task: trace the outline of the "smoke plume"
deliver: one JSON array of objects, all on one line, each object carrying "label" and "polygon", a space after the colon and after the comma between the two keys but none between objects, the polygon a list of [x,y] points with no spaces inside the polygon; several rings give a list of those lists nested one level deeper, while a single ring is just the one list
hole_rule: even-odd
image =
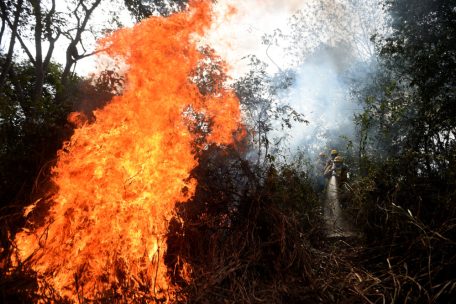
[{"label": "smoke plume", "polygon": [[[320,0],[298,1],[235,1],[219,1],[216,7],[219,16],[207,38],[215,48],[229,63],[231,76],[236,78],[244,74],[248,69],[246,56],[252,54],[269,65],[268,70],[272,78],[280,80],[280,74],[286,72],[295,75],[293,84],[279,94],[280,99],[305,115],[309,125],[295,124],[290,131],[289,147],[294,151],[299,148],[305,150],[311,155],[340,141],[341,136],[352,137],[354,128],[352,119],[359,106],[350,99],[350,89],[354,79],[359,80],[375,66],[374,49],[371,36],[384,28],[384,14],[376,1]],[[234,12],[227,14],[233,6]]]}]

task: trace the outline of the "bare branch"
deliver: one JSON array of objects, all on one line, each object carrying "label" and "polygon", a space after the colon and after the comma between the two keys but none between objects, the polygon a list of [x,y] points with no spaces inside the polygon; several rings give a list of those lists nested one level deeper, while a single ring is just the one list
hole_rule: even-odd
[{"label": "bare branch", "polygon": [[58,39],[60,37],[61,33],[60,29],[57,29],[57,34],[55,38],[50,37],[49,40],[50,45],[43,64],[45,68],[46,70],[49,64],[55,47],[55,43]]},{"label": "bare branch", "polygon": [[16,38],[17,38],[20,43],[21,46],[23,50],[26,54],[30,61],[33,65],[36,65],[36,63],[35,59],[26,45],[23,40],[21,36],[17,33],[15,33]]},{"label": "bare branch", "polygon": [[61,34],[61,30],[57,27],[57,33],[55,37],[52,37],[52,30],[51,26],[52,22],[52,17],[55,13],[55,0],[52,0],[52,5],[51,9],[47,15],[46,18],[46,29],[49,43],[49,47],[43,64],[43,69],[46,71],[50,62],[54,50],[55,44],[56,40],[57,41]]},{"label": "bare branch", "polygon": [[[72,66],[80,59],[89,56],[89,55],[82,57],[78,54],[77,49],[77,45],[81,43],[82,38],[82,34],[86,31],[87,24],[94,10],[98,7],[102,0],[97,0],[93,2],[90,8],[86,6],[83,0],[79,0],[78,4],[73,12],[74,15],[78,23],[77,30],[75,36],[73,37],[68,33],[67,33],[71,38],[71,42],[68,47],[66,53],[66,63],[62,77],[62,82],[64,83],[66,82],[71,71]],[[81,18],[78,13],[79,6],[81,6],[85,12],[85,14],[81,21]]]},{"label": "bare branch", "polygon": [[42,42],[41,38],[43,33],[42,15],[41,6],[41,0],[29,0],[32,6],[33,10],[33,14],[35,18],[34,37],[35,41],[35,79],[34,88],[32,96],[32,101],[36,102],[41,98],[43,87],[45,70],[44,72]]},{"label": "bare branch", "polygon": [[[19,0],[16,7],[16,11],[14,15],[14,22],[11,27],[12,34],[10,38],[10,40],[9,47],[4,66],[3,67],[0,76],[0,88],[3,87],[5,79],[6,79],[8,73],[11,66],[15,43],[16,39],[17,31],[19,23],[20,15],[22,8],[23,0]],[[4,4],[5,3],[1,3],[1,7],[2,15],[4,15],[6,20],[7,17],[6,8]]]},{"label": "bare branch", "polygon": [[86,54],[80,55],[78,59],[80,60],[81,59],[89,57],[103,52],[105,52],[110,48],[102,48],[104,49],[97,50],[88,54]]},{"label": "bare branch", "polygon": [[[19,41],[22,48],[28,57],[31,62],[31,63],[35,65],[35,60],[33,56],[24,42],[22,38],[19,34],[17,30],[17,26],[15,27],[14,25],[9,19],[6,13],[6,7],[4,6],[4,2],[0,2],[0,5],[4,19],[3,19],[11,30],[12,31],[12,35]],[[22,2],[22,0],[21,0],[21,4]]]},{"label": "bare branch", "polygon": [[3,12],[0,16],[0,17],[2,21],[1,27],[0,30],[0,45],[1,45],[2,40],[5,28],[6,28],[6,20],[5,22],[6,15],[4,19],[3,14]]}]

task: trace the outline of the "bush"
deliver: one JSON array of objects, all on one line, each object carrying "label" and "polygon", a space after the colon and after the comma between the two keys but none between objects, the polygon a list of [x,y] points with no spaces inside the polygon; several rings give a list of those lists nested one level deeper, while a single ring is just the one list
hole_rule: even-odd
[{"label": "bush", "polygon": [[[316,302],[324,298],[319,287],[315,285],[317,279],[314,265],[318,259],[311,251],[311,240],[321,237],[322,222],[318,214],[318,201],[307,175],[290,166],[284,166],[277,169],[272,164],[265,170],[261,170],[240,157],[233,149],[222,150],[212,147],[203,154],[199,167],[194,170],[193,175],[199,182],[195,196],[191,201],[178,206],[177,216],[170,224],[167,261],[173,281],[183,287],[182,291],[187,301],[194,303],[243,303],[264,301],[276,303],[291,302]],[[193,272],[187,274],[192,280],[186,280],[182,270],[187,262]],[[180,270],[176,272],[176,264]]]}]

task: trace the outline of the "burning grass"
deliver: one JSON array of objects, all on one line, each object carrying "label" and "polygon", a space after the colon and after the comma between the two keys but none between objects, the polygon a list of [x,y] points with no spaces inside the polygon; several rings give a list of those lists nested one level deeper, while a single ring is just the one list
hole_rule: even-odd
[{"label": "burning grass", "polygon": [[110,56],[123,61],[129,66],[125,74],[125,87],[121,95],[113,97],[109,103],[95,112],[93,122],[70,115],[71,121],[78,126],[70,140],[64,143],[52,172],[52,182],[57,188],[51,199],[38,201],[36,206],[48,205],[49,211],[44,215],[26,212],[27,223],[24,229],[14,235],[15,250],[12,261],[18,266],[26,262],[37,274],[38,286],[43,298],[55,293],[63,299],[78,301],[82,299],[97,299],[104,290],[114,290],[119,294],[132,293],[126,297],[134,302],[139,294],[144,293],[168,300],[173,288],[169,283],[163,261],[166,245],[164,237],[176,201],[185,201],[193,195],[197,180],[188,178],[190,171],[198,165],[192,146],[197,140],[197,134],[189,129],[189,122],[200,119],[211,123],[204,128],[206,144],[230,144],[240,124],[239,102],[232,90],[220,85],[216,93],[203,95],[199,90],[197,84],[189,79],[205,56],[198,48],[196,37],[203,34],[211,22],[210,1],[193,1],[188,10],[166,18],[152,17],[130,28],[118,30],[100,42]]}]

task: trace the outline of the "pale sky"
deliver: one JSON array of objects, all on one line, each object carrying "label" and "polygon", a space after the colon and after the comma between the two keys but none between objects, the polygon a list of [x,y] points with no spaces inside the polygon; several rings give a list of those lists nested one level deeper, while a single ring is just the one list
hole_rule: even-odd
[{"label": "pale sky", "polygon": [[[264,34],[269,33],[278,28],[285,28],[289,17],[301,7],[306,1],[287,0],[283,1],[267,0],[219,0],[215,5],[214,10],[216,14],[215,22],[203,41],[202,44],[210,44],[217,52],[220,56],[226,60],[231,68],[232,76],[236,77],[246,71],[246,61],[243,57],[254,54],[264,61],[271,64],[271,72],[277,70],[266,56],[266,46],[261,43],[261,38]],[[95,58],[89,58],[79,61],[76,71],[81,74],[85,75],[95,70]],[[99,28],[102,25],[109,23],[107,18],[108,14],[99,11],[91,22]],[[268,53],[279,66],[283,55],[277,48],[271,47]],[[120,15],[122,15],[121,21],[127,26],[132,26],[133,24],[126,11]],[[227,18],[225,14],[229,6],[235,6],[237,13]],[[87,37],[87,41],[93,45],[93,41],[91,37]]]},{"label": "pale sky", "polygon": [[[373,50],[370,40],[370,36],[384,17],[377,0],[286,0],[282,1],[270,0],[220,0],[215,4],[216,21],[207,35],[209,43],[232,67],[233,76],[237,76],[246,70],[244,57],[252,53],[270,65],[270,72],[277,71],[276,63],[281,68],[286,68],[287,60],[287,53],[282,47],[271,46],[268,52],[271,59],[266,56],[266,50],[267,46],[262,44],[262,36],[266,34],[272,34],[275,29],[279,29],[285,34],[290,33],[289,22],[290,18],[299,10],[310,14],[309,27],[317,23],[328,24],[327,32],[317,33],[317,39],[301,43],[317,44],[321,42],[326,43],[337,36],[353,36],[352,43],[354,47],[355,56],[368,56]],[[237,9],[237,13],[230,17],[226,18],[224,13],[230,5]],[[323,12],[317,13],[313,11],[322,8]],[[346,28],[344,22],[350,23],[350,28]],[[287,44],[286,40],[281,43]]]},{"label": "pale sky", "polygon": [[[248,55],[253,54],[257,56],[262,60],[271,65],[272,72],[276,70],[274,65],[266,55],[266,50],[267,46],[262,44],[261,39],[264,34],[271,33],[278,28],[284,29],[290,16],[300,8],[298,4],[306,1],[297,1],[291,0],[285,1],[265,0],[261,1],[250,0],[246,1],[240,0],[224,0],[218,2],[215,7],[217,15],[216,22],[208,33],[207,38],[212,47],[225,59],[232,68],[233,76],[238,76],[247,70],[247,60],[242,58]],[[278,48],[272,46],[269,51],[269,55],[277,64],[281,65],[284,56]],[[237,13],[227,18],[223,17],[229,5],[236,7]]]},{"label": "pale sky", "polygon": [[[278,28],[286,32],[289,18],[300,9],[305,9],[309,3],[342,3],[348,0],[284,0],[280,1],[274,0],[218,0],[215,5],[214,9],[216,16],[214,24],[202,42],[210,45],[226,60],[231,68],[231,75],[236,77],[247,71],[245,56],[253,54],[270,65],[270,72],[275,72],[277,68],[275,63],[282,67],[286,61],[286,54],[283,49],[275,46],[270,46],[269,55],[274,62],[265,55],[267,46],[262,44],[261,39],[264,34],[270,34]],[[102,36],[101,32],[107,27],[113,27],[113,22],[109,19],[116,12],[124,26],[133,26],[133,20],[120,0],[112,0],[109,4],[97,8],[89,24],[98,33],[97,38]],[[85,75],[96,70],[95,57],[89,57],[78,62],[76,70],[79,74]],[[63,63],[65,59],[65,48],[69,40],[62,38],[57,43],[54,54],[55,60]],[[86,33],[84,39],[88,52],[93,51],[95,44],[94,36]],[[56,1],[58,11],[68,11],[66,8],[68,1]],[[228,17],[224,16],[229,6],[235,6],[237,13]],[[370,3],[376,0],[365,0]],[[33,50],[32,44],[29,49]]]}]

